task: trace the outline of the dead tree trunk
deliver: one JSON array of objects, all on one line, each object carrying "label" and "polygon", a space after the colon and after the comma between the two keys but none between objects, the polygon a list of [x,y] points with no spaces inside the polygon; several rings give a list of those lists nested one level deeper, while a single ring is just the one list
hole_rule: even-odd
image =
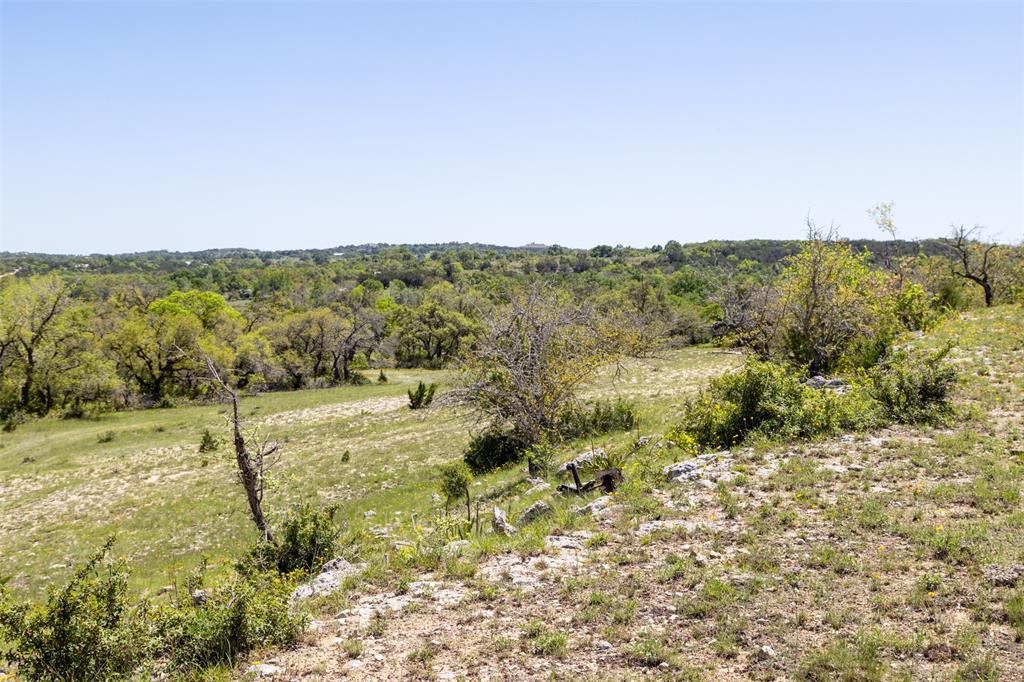
[{"label": "dead tree trunk", "polygon": [[233,440],[239,479],[246,493],[248,503],[253,520],[258,529],[269,543],[275,541],[268,525],[262,508],[263,486],[262,462],[264,457],[276,450],[276,444],[269,453],[263,452],[255,459],[259,461],[259,466],[254,466],[254,459],[248,451],[245,439],[242,433],[239,417],[237,393],[232,390],[228,390],[232,407],[232,416]]},{"label": "dead tree trunk", "polygon": [[254,434],[247,438],[243,431],[239,410],[237,391],[225,382],[208,356],[200,351],[206,364],[210,378],[226,401],[231,405],[229,420],[231,424],[238,478],[245,491],[250,512],[254,523],[265,540],[274,543],[274,538],[262,508],[262,504],[266,482],[266,473],[276,460],[274,456],[278,448],[277,444],[260,442]]}]

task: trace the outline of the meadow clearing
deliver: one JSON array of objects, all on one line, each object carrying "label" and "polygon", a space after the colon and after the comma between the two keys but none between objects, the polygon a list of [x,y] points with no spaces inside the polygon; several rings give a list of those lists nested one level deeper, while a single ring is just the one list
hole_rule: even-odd
[{"label": "meadow clearing", "polygon": [[[112,534],[117,535],[116,554],[131,561],[133,586],[151,593],[208,557],[212,568],[235,559],[256,537],[236,475],[223,404],[111,413],[79,420],[46,419],[25,424],[14,432],[0,434],[0,575],[10,575],[12,589],[32,594],[67,576],[75,562],[89,555]],[[273,515],[302,500],[339,505],[338,520],[349,531],[385,525],[429,508],[437,488],[436,466],[459,458],[475,424],[461,410],[441,407],[410,411],[405,391],[421,380],[445,383],[446,373],[427,370],[387,370],[387,384],[269,393],[242,399],[248,425],[283,446],[274,488],[268,493],[267,508]],[[630,363],[619,376],[607,371],[588,391],[593,398],[627,397],[643,407],[643,430],[659,430],[673,417],[679,398],[740,361],[738,355],[711,349],[668,350],[653,360]],[[199,444],[205,428],[222,440],[215,452],[199,453]],[[480,487],[495,485],[515,474],[501,471],[478,481]],[[617,441],[629,441],[629,434],[618,434]]]}]

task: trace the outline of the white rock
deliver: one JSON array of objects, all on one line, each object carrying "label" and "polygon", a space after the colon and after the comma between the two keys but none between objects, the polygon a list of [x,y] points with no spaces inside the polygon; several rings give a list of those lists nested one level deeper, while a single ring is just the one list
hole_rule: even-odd
[{"label": "white rock", "polygon": [[492,511],[493,516],[492,521],[492,527],[495,532],[508,536],[513,534],[517,531],[516,527],[510,524],[504,511],[495,505]]},{"label": "white rock", "polygon": [[581,515],[588,515],[599,516],[608,511],[612,501],[611,496],[605,495],[595,499],[583,507],[576,508],[576,512]]},{"label": "white rock", "polygon": [[353,565],[339,556],[323,565],[319,574],[310,581],[299,586],[294,590],[291,596],[292,601],[297,601],[316,596],[323,596],[329,594],[339,589],[345,578],[359,572],[362,568]]},{"label": "white rock", "polygon": [[281,668],[275,665],[265,663],[253,664],[246,669],[246,674],[261,678],[266,677],[273,677],[281,672]]}]

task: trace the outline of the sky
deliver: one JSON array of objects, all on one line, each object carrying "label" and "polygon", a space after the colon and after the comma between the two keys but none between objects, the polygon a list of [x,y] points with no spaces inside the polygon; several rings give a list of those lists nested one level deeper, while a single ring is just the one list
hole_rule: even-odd
[{"label": "sky", "polygon": [[892,201],[901,237],[941,236],[952,224],[981,225],[1002,241],[1021,241],[1024,221],[1024,3],[876,2],[449,3],[235,2],[0,2],[0,251],[99,253],[238,247],[270,249],[323,248],[346,244],[468,241],[512,245],[535,242],[579,247],[802,236],[806,219],[835,224],[846,237],[883,237],[865,212],[877,202]]}]

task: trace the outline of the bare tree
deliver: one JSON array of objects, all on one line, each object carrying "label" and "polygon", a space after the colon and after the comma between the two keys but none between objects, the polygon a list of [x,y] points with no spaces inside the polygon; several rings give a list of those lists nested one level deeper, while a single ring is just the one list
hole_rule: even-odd
[{"label": "bare tree", "polygon": [[507,309],[492,319],[487,330],[464,365],[461,384],[448,394],[447,399],[464,402],[474,407],[481,421],[488,424],[507,424],[526,443],[536,443],[553,434],[562,416],[579,403],[579,389],[603,367],[616,364],[624,358],[649,355],[659,340],[653,326],[615,311],[599,312],[589,305],[560,300],[555,293],[534,287],[525,294],[515,297]]},{"label": "bare tree", "polygon": [[200,349],[201,354],[207,368],[209,378],[224,400],[230,404],[230,413],[228,418],[232,431],[238,478],[245,491],[251,515],[256,526],[267,542],[274,542],[274,538],[266,519],[262,506],[269,470],[279,461],[278,444],[260,440],[257,430],[252,430],[246,436],[239,413],[239,401],[237,390],[231,387],[222,377],[211,358]]},{"label": "bare tree", "polygon": [[987,307],[992,305],[994,300],[994,286],[992,274],[992,261],[989,257],[998,244],[983,244],[975,236],[981,234],[982,229],[979,225],[967,230],[963,225],[953,229],[948,243],[954,257],[951,266],[952,274],[975,283],[983,289],[985,302]]}]

